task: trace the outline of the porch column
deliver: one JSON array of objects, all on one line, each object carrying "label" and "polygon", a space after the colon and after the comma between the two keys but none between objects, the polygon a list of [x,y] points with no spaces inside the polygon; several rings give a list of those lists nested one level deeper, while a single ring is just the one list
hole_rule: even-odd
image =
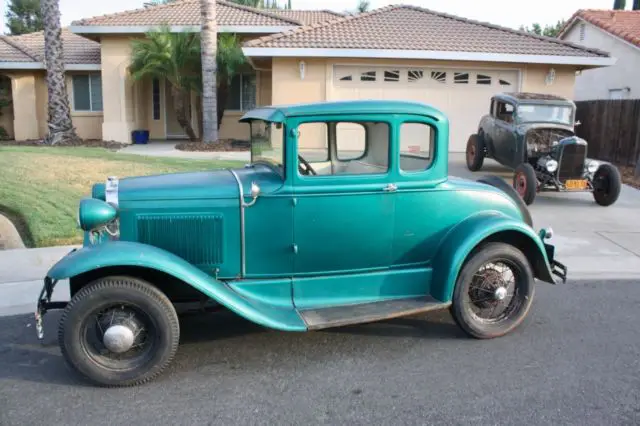
[{"label": "porch column", "polygon": [[136,128],[136,119],[134,99],[135,88],[129,76],[128,67],[130,63],[131,45],[131,39],[122,37],[104,37],[101,43],[101,49],[103,109],[104,119],[102,131],[103,140],[125,143],[131,143],[131,132]]},{"label": "porch column", "polygon": [[16,140],[31,140],[39,138],[39,128],[36,97],[36,77],[32,74],[25,74],[21,75],[15,75],[11,76],[12,82],[13,113],[14,119],[14,136]]}]

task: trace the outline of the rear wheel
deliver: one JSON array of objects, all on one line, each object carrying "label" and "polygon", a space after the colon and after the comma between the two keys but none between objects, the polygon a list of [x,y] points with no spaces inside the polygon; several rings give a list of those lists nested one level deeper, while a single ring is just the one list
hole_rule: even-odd
[{"label": "rear wheel", "polygon": [[614,204],[618,199],[621,189],[621,177],[617,168],[609,164],[602,164],[595,173],[593,181],[594,189],[593,195],[596,202],[602,206],[608,206]]},{"label": "rear wheel", "polygon": [[472,134],[469,138],[467,143],[466,152],[466,160],[467,166],[470,171],[479,171],[482,167],[485,155],[484,154],[484,146],[482,140],[480,136],[476,134]]},{"label": "rear wheel", "polygon": [[535,199],[537,191],[537,186],[538,184],[536,174],[534,169],[529,163],[521,163],[515,170],[513,181],[513,186],[525,203],[529,205],[533,203]]},{"label": "rear wheel", "polygon": [[81,289],[73,298],[65,310],[61,320],[58,337],[63,356],[72,367],[95,383],[104,386],[130,386],[144,383],[158,376],[169,364],[176,353],[179,341],[179,324],[176,312],[172,304],[162,292],[147,282],[129,277],[106,277],[98,280]]},{"label": "rear wheel", "polygon": [[534,294],[534,275],[528,260],[520,250],[508,244],[500,243],[491,243],[485,245],[472,255],[462,268],[457,280],[453,298],[452,313],[457,324],[467,333],[473,337],[481,339],[500,337],[510,332],[520,325],[527,315],[532,303]]}]

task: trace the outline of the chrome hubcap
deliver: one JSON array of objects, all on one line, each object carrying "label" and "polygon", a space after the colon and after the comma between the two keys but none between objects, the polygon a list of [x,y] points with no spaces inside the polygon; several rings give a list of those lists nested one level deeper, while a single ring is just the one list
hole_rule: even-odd
[{"label": "chrome hubcap", "polygon": [[135,340],[135,336],[133,330],[123,325],[112,325],[104,332],[103,341],[106,348],[110,351],[116,353],[124,353],[131,349]]},{"label": "chrome hubcap", "polygon": [[507,295],[507,288],[503,287],[499,287],[495,290],[494,297],[495,299],[500,301],[505,299],[505,298]]}]

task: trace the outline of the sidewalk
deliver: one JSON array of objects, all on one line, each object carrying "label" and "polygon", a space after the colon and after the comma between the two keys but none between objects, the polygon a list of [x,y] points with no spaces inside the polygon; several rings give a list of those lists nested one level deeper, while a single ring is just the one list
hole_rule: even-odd
[{"label": "sidewalk", "polygon": [[128,146],[119,150],[117,153],[149,156],[192,159],[205,160],[225,160],[250,161],[250,153],[246,151],[206,152],[197,152],[181,151],[174,148],[178,141],[170,141],[164,140],[162,141],[151,141],[147,144],[133,145]]}]

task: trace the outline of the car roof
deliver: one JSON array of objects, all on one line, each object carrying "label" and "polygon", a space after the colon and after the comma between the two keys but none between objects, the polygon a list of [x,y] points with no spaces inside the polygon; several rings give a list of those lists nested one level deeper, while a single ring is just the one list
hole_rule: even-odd
[{"label": "car roof", "polygon": [[495,95],[493,99],[500,99],[514,103],[534,102],[537,103],[554,103],[552,104],[564,103],[568,105],[573,105],[573,101],[569,99],[560,96],[548,94],[524,92],[506,92]]},{"label": "car roof", "polygon": [[446,116],[439,110],[429,105],[419,102],[395,100],[355,100],[351,101],[330,101],[290,105],[259,107],[248,112],[241,118],[240,122],[247,122],[253,120],[262,120],[274,122],[282,122],[288,117],[297,116],[351,114],[403,114],[428,116],[438,121],[446,121]]}]

